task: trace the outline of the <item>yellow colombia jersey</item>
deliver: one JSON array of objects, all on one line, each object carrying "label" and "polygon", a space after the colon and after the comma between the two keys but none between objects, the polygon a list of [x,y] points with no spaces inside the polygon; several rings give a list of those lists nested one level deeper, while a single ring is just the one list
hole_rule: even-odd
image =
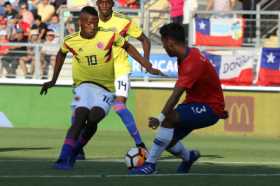
[{"label": "yellow colombia jersey", "polygon": [[118,34],[111,31],[106,30],[98,28],[99,29],[95,37],[91,39],[85,39],[80,36],[80,31],[67,36],[64,39],[63,45],[61,47],[61,51],[64,53],[70,52],[73,54],[72,65],[72,74],[74,83],[76,86],[84,82],[88,81],[93,82],[107,88],[111,91],[114,91],[114,78],[115,80],[114,71],[114,63],[112,55],[112,46],[121,47],[124,45],[125,39]]},{"label": "yellow colombia jersey", "polygon": [[[137,38],[142,34],[142,31],[140,27],[133,22],[132,23],[131,19],[124,15],[116,12],[115,13],[114,11],[112,16],[108,21],[104,22],[100,19],[99,20],[99,26],[105,29],[108,29],[118,33],[123,37],[127,39],[130,37]],[[117,48],[113,47],[113,54],[115,62],[115,76],[118,77],[120,76],[131,72],[131,66],[128,61],[128,55],[125,50],[121,48]]]}]

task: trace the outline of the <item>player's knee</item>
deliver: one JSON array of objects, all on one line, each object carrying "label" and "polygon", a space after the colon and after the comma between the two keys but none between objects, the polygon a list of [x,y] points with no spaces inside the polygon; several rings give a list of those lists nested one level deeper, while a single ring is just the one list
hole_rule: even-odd
[{"label": "player's knee", "polygon": [[166,149],[168,150],[166,151],[171,151],[168,149],[170,149],[179,141],[173,137],[172,141],[170,142]]},{"label": "player's knee", "polygon": [[104,110],[102,108],[98,107],[93,107],[89,113],[88,117],[88,121],[87,119],[89,125],[96,125],[104,118],[106,114]]},{"label": "player's knee", "polygon": [[177,113],[173,111],[166,115],[166,118],[162,124],[163,127],[170,128],[174,128],[176,127],[176,123],[178,123],[179,119],[179,117]]},{"label": "player's knee", "polygon": [[124,102],[119,101],[115,101],[113,104],[112,108],[115,112],[119,112],[119,111],[127,109],[127,108]]},{"label": "player's knee", "polygon": [[174,124],[172,120],[165,119],[162,123],[161,126],[167,128],[175,128]]},{"label": "player's knee", "polygon": [[127,100],[127,98],[123,96],[119,96],[117,95],[115,99],[115,102],[121,102],[125,104]]},{"label": "player's knee", "polygon": [[87,119],[89,113],[89,109],[85,107],[79,107],[75,109],[75,114],[74,112],[75,118],[83,118]]},{"label": "player's knee", "polygon": [[98,126],[97,125],[99,124],[95,123],[88,123],[86,127],[85,126],[85,131],[88,133],[95,133],[95,131],[96,131]]},{"label": "player's knee", "polygon": [[77,107],[79,108],[75,109],[75,111],[73,115],[72,116],[72,126],[75,127],[82,127],[85,123],[88,118],[89,111],[90,110],[84,107]]}]

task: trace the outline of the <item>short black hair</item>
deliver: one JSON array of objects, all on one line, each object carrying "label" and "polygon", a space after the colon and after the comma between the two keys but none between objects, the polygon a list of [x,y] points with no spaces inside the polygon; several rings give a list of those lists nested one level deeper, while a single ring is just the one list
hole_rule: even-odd
[{"label": "short black hair", "polygon": [[[113,2],[111,3],[115,3],[115,1],[114,0],[110,0]],[[98,1],[99,0],[97,0],[97,1]]]},{"label": "short black hair", "polygon": [[8,6],[8,5],[12,6],[10,2],[8,1],[6,1],[3,6],[4,7]]},{"label": "short black hair", "polygon": [[34,20],[37,20],[42,21],[42,19],[40,15],[35,15]]},{"label": "short black hair", "polygon": [[185,43],[185,33],[184,28],[181,24],[175,23],[171,23],[163,25],[160,29],[160,33],[163,38],[169,37],[170,38],[171,38],[180,43]]},{"label": "short black hair", "polygon": [[95,7],[90,6],[86,6],[82,8],[81,13],[86,13],[94,16],[98,16],[98,13],[96,9],[95,8]]}]

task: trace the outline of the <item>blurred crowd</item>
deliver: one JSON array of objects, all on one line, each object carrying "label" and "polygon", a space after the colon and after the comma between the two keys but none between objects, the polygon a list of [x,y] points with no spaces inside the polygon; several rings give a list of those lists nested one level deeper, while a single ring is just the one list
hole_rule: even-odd
[{"label": "blurred crowd", "polygon": [[[26,43],[33,44],[40,43],[44,45],[40,50],[40,75],[42,79],[48,78],[49,67],[54,64],[55,56],[59,45],[59,36],[61,31],[59,11],[61,6],[66,6],[69,11],[65,11],[63,17],[67,20],[62,20],[65,24],[65,30],[61,33],[69,34],[77,30],[77,21],[73,19],[78,16],[80,8],[89,5],[95,5],[95,0],[14,0],[0,0],[0,76],[4,75],[8,78],[13,78],[17,77],[18,73],[25,78],[33,78],[35,66],[35,47],[31,45],[28,46],[20,44],[15,46],[5,46],[4,44],[9,42],[12,43]],[[116,6],[127,8],[140,8],[139,0],[116,0]]]},{"label": "blurred crowd", "polygon": [[[28,45],[4,46],[6,42],[15,43],[44,44],[40,51],[40,73],[42,79],[47,78],[49,69],[54,63],[56,51],[58,50],[60,34],[66,35],[71,33],[77,31],[78,25],[77,17],[81,8],[87,5],[95,6],[96,0],[0,0],[0,76],[4,75],[8,78],[13,78],[17,76],[19,71],[24,78],[31,78],[34,76],[35,58],[34,46]],[[170,15],[171,21],[184,25],[186,33],[188,36],[189,24],[191,19],[195,16],[195,12],[199,9],[199,3],[202,0],[166,0],[169,4]],[[223,11],[222,15],[218,13],[216,16],[224,16],[226,11],[237,10],[256,10],[256,6],[261,0],[205,0],[206,6],[204,10],[214,11],[219,12]],[[140,0],[115,0],[115,6],[123,8],[130,8],[135,9],[140,8]],[[255,37],[255,31],[256,27],[254,21],[247,21],[246,26],[245,39],[250,39]],[[243,15],[248,20],[255,20],[255,15]],[[60,11],[62,6],[66,7],[62,17]],[[59,22],[63,22],[63,31]],[[280,3],[277,9],[280,10]],[[61,17],[65,20],[60,20]]]},{"label": "blurred crowd", "polygon": [[66,0],[56,0],[52,1],[48,0],[18,0],[2,1],[0,0],[0,41],[2,44],[0,45],[1,67],[0,75],[2,75],[4,70],[7,78],[15,78],[17,69],[21,69],[21,74],[26,78],[32,78],[34,74],[35,58],[34,46],[15,45],[17,46],[6,46],[2,43],[12,42],[10,43],[32,43],[30,44],[40,43],[44,44],[40,51],[41,67],[41,78],[47,78],[49,65],[54,63],[54,56],[58,49],[59,38],[58,38],[60,31],[59,18],[57,11],[61,5],[66,4]]}]

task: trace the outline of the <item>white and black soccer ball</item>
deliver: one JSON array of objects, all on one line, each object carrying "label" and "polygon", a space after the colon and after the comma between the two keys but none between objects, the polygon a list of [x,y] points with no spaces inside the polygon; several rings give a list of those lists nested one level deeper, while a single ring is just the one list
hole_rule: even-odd
[{"label": "white and black soccer ball", "polygon": [[138,167],[143,165],[146,159],[147,155],[147,151],[143,148],[132,147],[132,148],[129,149],[129,150],[125,156],[125,164],[127,165],[128,169],[130,169]]}]

